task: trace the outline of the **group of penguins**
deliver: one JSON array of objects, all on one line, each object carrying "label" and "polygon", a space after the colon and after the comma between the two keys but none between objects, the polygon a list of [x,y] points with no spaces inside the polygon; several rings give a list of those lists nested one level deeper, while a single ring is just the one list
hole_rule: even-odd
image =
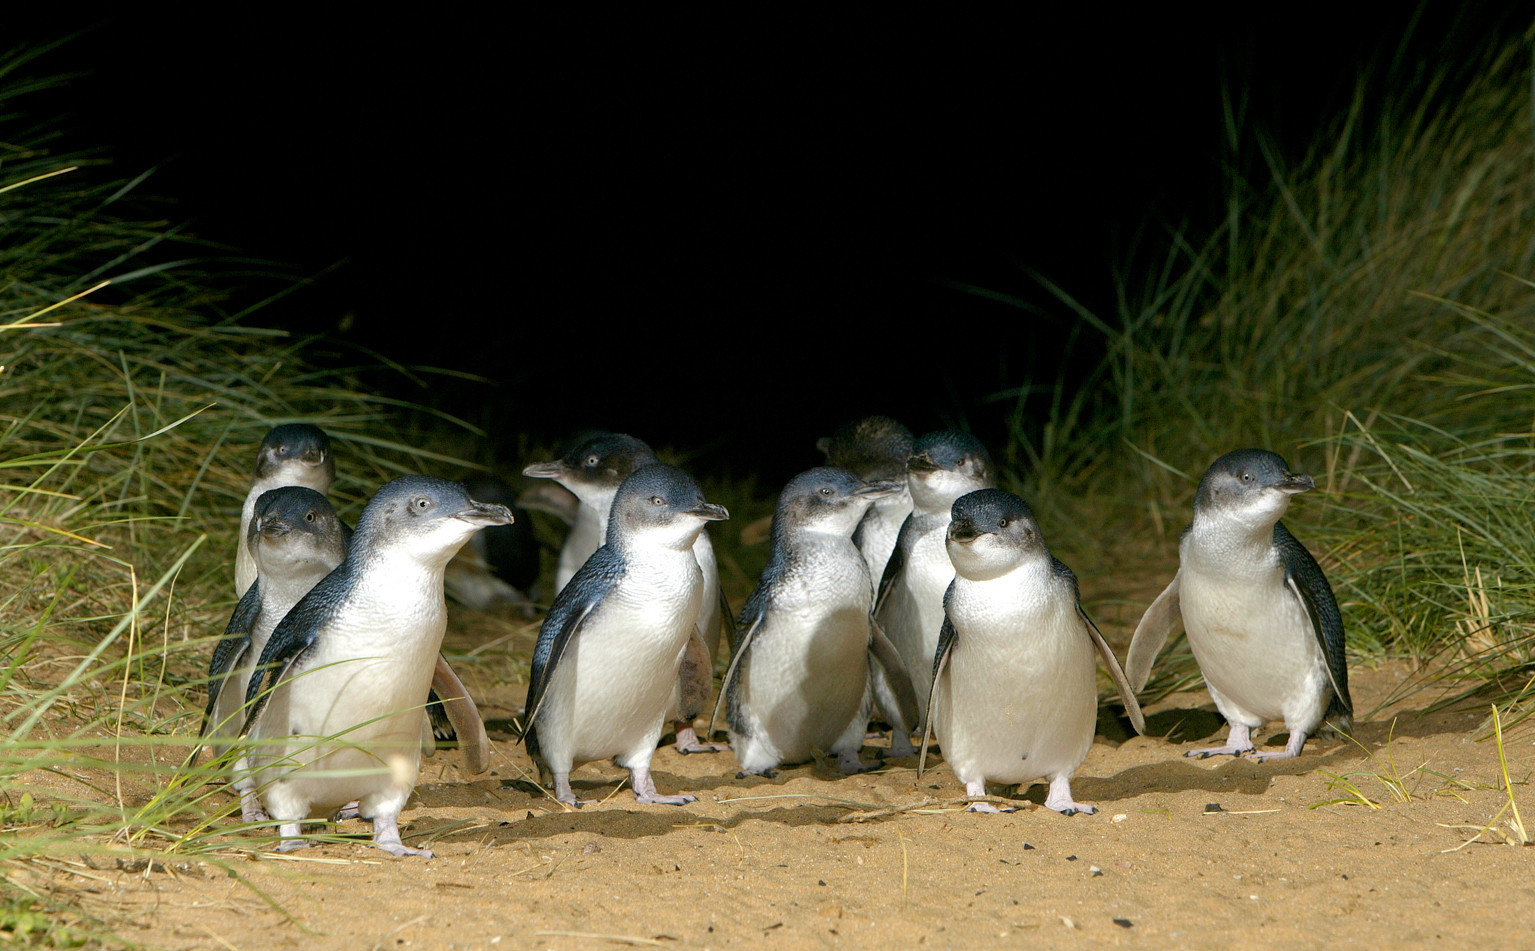
[{"label": "group of penguins", "polygon": [[[1315,487],[1271,451],[1239,449],[1214,460],[1199,485],[1176,576],[1143,614],[1123,668],[1080,602],[1077,579],[1050,551],[1026,501],[995,487],[996,469],[984,446],[968,433],[949,429],[917,437],[895,420],[874,415],[846,424],[818,444],[828,464],[792,478],[777,499],[767,566],[737,619],[722,594],[707,524],[730,517],[687,475],[633,436],[595,432],[558,459],[523,470],[568,489],[541,505],[571,524],[533,656],[521,737],[557,800],[579,808],[569,772],[582,763],[609,758],[627,769],[637,802],[683,804],[696,797],[659,793],[650,774],[651,757],[669,725],[680,752],[723,752],[712,740],[721,710],[741,775],[773,776],[778,766],[832,757],[844,775],[875,768],[859,758],[871,722],[891,730],[887,757],[919,756],[919,775],[934,739],[978,812],[1011,811],[986,801],[987,786],[1049,781],[1045,806],[1066,815],[1097,810],[1073,799],[1069,780],[1088,754],[1097,721],[1096,658],[1102,658],[1137,733],[1145,726],[1136,697],[1175,624],[1181,621],[1212,698],[1230,727],[1225,745],[1187,754],[1293,758],[1323,725],[1349,730],[1352,712],[1339,607],[1320,567],[1280,521],[1294,495]],[[377,490],[352,531],[325,500],[336,470],[326,434],[311,425],[274,428],[262,442],[242,517],[235,572],[239,602],[212,659],[203,743],[224,756],[247,823],[277,822],[283,851],[305,846],[301,824],[358,815],[373,822],[373,845],[396,856],[432,854],[402,843],[397,820],[439,735],[456,737],[469,773],[489,767],[489,742],[478,709],[440,650],[446,625],[445,586],[472,603],[485,586],[452,580],[460,565],[484,568],[487,547],[515,518],[506,503],[476,500],[459,484],[422,476],[399,477]],[[694,727],[712,694],[720,633],[729,627],[731,654],[704,738]],[[1284,750],[1256,752],[1250,732],[1279,719],[1289,732]]]}]

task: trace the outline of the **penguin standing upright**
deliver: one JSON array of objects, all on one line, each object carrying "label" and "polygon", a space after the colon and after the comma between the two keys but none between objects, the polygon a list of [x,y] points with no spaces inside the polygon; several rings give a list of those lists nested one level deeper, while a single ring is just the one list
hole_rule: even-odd
[{"label": "penguin standing upright", "polygon": [[914,447],[913,434],[901,422],[876,414],[840,426],[831,437],[825,437],[816,443],[825,455],[829,466],[846,469],[866,483],[894,481],[900,485],[899,491],[872,504],[854,534],[853,539],[868,564],[873,582],[881,579],[905,520],[912,513],[913,503],[907,480],[907,466]]},{"label": "penguin standing upright", "polygon": [[[954,502],[945,544],[957,572],[944,600],[945,615],[936,656],[928,722],[954,772],[972,798],[985,796],[987,782],[1009,784],[1048,779],[1047,807],[1067,815],[1097,810],[1073,799],[1069,780],[1092,746],[1097,710],[1095,650],[1109,670],[1137,732],[1145,731],[1141,712],[1120,665],[1081,605],[1076,576],[1047,550],[1030,508],[1020,498],[997,489],[983,489],[963,496]],[[996,807],[977,801],[971,811],[996,812]]]},{"label": "penguin standing upright", "polygon": [[[533,658],[522,734],[535,761],[551,780],[558,800],[579,807],[568,777],[575,764],[611,757],[630,772],[634,795],[640,803],[682,804],[697,798],[689,795],[663,796],[656,791],[649,766],[667,714],[679,704],[679,681],[693,681],[692,703],[700,703],[697,685],[701,677],[704,697],[712,680],[712,665],[701,666],[702,640],[698,630],[705,583],[693,547],[706,522],[729,518],[725,508],[706,502],[695,480],[676,467],[655,463],[641,467],[622,482],[613,500],[605,544],[592,554],[558,595],[540,631]],[[691,677],[681,675],[685,665],[692,668]]]},{"label": "penguin standing upright", "polygon": [[982,444],[968,433],[952,430],[927,434],[917,440],[908,464],[908,480],[914,509],[903,525],[880,585],[875,617],[903,659],[922,711],[926,711],[933,677],[933,663],[943,619],[943,598],[955,572],[944,543],[954,501],[966,493],[993,486],[995,477],[991,459]]},{"label": "penguin standing upright", "polygon": [[[284,424],[273,428],[264,437],[258,449],[253,481],[243,504],[235,563],[235,595],[241,597],[256,577],[256,567],[250,551],[247,535],[258,498],[268,490],[289,485],[304,486],[326,496],[335,478],[335,465],[327,435],[317,427],[306,424]],[[348,539],[351,531],[346,528],[345,534]]]},{"label": "penguin standing upright", "polygon": [[1133,636],[1126,666],[1133,687],[1143,689],[1154,660],[1179,618],[1216,707],[1230,726],[1226,745],[1189,751],[1186,756],[1241,755],[1255,750],[1250,731],[1274,720],[1283,720],[1290,735],[1284,751],[1253,754],[1259,760],[1299,756],[1305,742],[1326,720],[1345,731],[1351,728],[1353,707],[1349,691],[1342,616],[1333,593],[1318,563],[1280,521],[1294,495],[1314,489],[1312,477],[1291,473],[1282,457],[1264,450],[1244,449],[1223,454],[1206,470],[1195,496],[1193,519],[1180,538],[1180,568],[1172,581],[1145,612]]},{"label": "penguin standing upright", "polygon": [[[557,594],[592,553],[605,542],[613,501],[623,481],[640,467],[658,462],[650,446],[633,436],[603,432],[588,436],[558,461],[528,465],[523,475],[554,480],[578,497],[580,504],[562,550],[555,582]],[[706,529],[699,532],[692,550],[705,579],[699,625],[710,669],[718,652],[722,628],[732,613],[723,597],[714,549]],[[714,753],[724,748],[698,739],[693,723],[680,711],[674,711],[675,748],[682,753]]]},{"label": "penguin standing upright", "polygon": [[841,772],[852,773],[869,768],[858,759],[872,704],[871,676],[888,680],[891,695],[904,701],[900,729],[910,729],[918,710],[900,657],[871,621],[872,588],[866,563],[850,538],[872,503],[900,492],[898,482],[864,483],[846,470],[824,467],[797,475],[781,493],[773,520],[770,560],[742,613],[722,691],[727,710],[731,741],[743,774],[770,775],[779,764],[804,762],[821,753],[836,755]]},{"label": "penguin standing upright", "polygon": [[362,816],[374,821],[373,845],[396,856],[432,854],[402,845],[397,822],[418,776],[422,715],[439,663],[439,652],[446,625],[443,574],[448,561],[476,530],[509,523],[512,515],[504,506],[475,502],[460,485],[420,476],[405,476],[384,485],[364,509],[345,561],[310,590],[278,623],[260,657],[246,697],[250,710],[241,733],[256,741],[248,754],[263,807],[280,825],[283,850],[303,847],[301,822],[333,815],[354,799]]}]

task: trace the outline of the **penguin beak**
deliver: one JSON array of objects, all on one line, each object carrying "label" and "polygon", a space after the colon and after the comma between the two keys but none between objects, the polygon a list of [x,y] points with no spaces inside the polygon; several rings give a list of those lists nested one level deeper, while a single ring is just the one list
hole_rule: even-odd
[{"label": "penguin beak", "polygon": [[722,506],[700,501],[684,511],[705,520],[727,520],[729,516],[728,510]]},{"label": "penguin beak", "polygon": [[908,459],[908,472],[919,474],[938,471],[941,467],[931,459],[926,451],[919,453],[915,453]]},{"label": "penguin beak", "polygon": [[251,533],[252,536],[259,535],[263,537],[274,538],[289,534],[292,528],[279,518],[271,516],[267,516],[258,520]]},{"label": "penguin beak", "polygon": [[567,472],[567,468],[563,462],[557,460],[552,462],[537,463],[526,466],[523,471],[524,476],[534,478],[557,479]]},{"label": "penguin beak", "polygon": [[1286,472],[1284,477],[1275,487],[1288,495],[1298,494],[1315,489],[1315,482],[1311,476],[1302,474],[1294,474]]},{"label": "penguin beak", "polygon": [[886,498],[897,494],[906,486],[903,481],[886,480],[865,483],[852,493],[856,497],[875,500]]},{"label": "penguin beak", "polygon": [[948,538],[962,544],[969,544],[983,535],[988,533],[981,530],[970,521],[952,521],[948,530]]},{"label": "penguin beak", "polygon": [[515,521],[510,510],[505,505],[490,503],[472,502],[472,507],[465,511],[458,513],[457,518],[472,524],[489,527],[494,526],[510,525]]}]

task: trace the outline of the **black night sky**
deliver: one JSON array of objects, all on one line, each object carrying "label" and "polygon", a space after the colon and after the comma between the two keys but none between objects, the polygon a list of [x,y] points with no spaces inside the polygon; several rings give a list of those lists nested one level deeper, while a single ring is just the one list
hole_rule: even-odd
[{"label": "black night sky", "polygon": [[[142,11],[103,21],[52,19],[19,27],[26,44],[79,34],[28,67],[33,74],[82,74],[36,103],[64,115],[74,144],[106,147],[123,177],[159,166],[144,188],[166,198],[199,235],[320,278],[256,318],[300,332],[332,332],[397,359],[486,374],[498,388],[448,384],[398,395],[447,404],[514,448],[521,433],[548,444],[581,427],[616,429],[699,454],[692,464],[717,474],[761,473],[769,485],[820,461],[813,442],[843,420],[872,411],[897,416],[918,432],[963,422],[996,443],[1009,405],[985,400],[998,391],[1078,373],[1101,352],[1090,333],[1071,341],[1074,319],[1029,276],[1041,272],[1102,314],[1113,312],[1115,267],[1147,267],[1165,253],[1167,227],[1209,228],[1220,200],[1221,85],[1249,90],[1248,115],[1296,156],[1348,97],[1361,66],[1396,49],[1415,11],[1409,4],[1345,7],[1297,4],[1115,9],[1099,5],[963,20],[870,7],[830,14],[810,7],[751,16],[723,7],[664,8],[617,17],[513,9],[485,15],[447,6],[395,21],[322,11],[185,17]],[[1493,18],[1448,3],[1422,9],[1409,57],[1458,35],[1471,46],[1494,27]],[[957,285],[988,287],[1031,303],[1030,312],[964,293]]]}]

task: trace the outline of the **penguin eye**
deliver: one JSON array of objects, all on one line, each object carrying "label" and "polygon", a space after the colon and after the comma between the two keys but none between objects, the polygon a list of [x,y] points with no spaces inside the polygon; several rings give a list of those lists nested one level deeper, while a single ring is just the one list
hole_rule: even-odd
[{"label": "penguin eye", "polygon": [[1010,520],[1004,518],[999,520],[998,525],[999,529],[1005,529],[1010,525]]},{"label": "penguin eye", "polygon": [[1242,483],[1251,483],[1253,480],[1253,476],[1251,472],[1243,472],[1241,476]]},{"label": "penguin eye", "polygon": [[430,499],[426,497],[416,497],[411,503],[415,510],[419,512],[423,512],[427,511],[432,507],[432,503]]},{"label": "penguin eye", "polygon": [[588,468],[596,467],[601,462],[600,458],[596,453],[588,456],[583,465]]},{"label": "penguin eye", "polygon": [[828,497],[833,494],[833,490],[830,487],[824,486],[819,489],[820,495]]},{"label": "penguin eye", "polygon": [[664,500],[659,496],[652,496],[650,500],[653,505],[664,505]]},{"label": "penguin eye", "polygon": [[306,512],[305,519],[306,522],[312,524],[316,521],[316,514],[312,511],[308,511],[310,512]]}]

